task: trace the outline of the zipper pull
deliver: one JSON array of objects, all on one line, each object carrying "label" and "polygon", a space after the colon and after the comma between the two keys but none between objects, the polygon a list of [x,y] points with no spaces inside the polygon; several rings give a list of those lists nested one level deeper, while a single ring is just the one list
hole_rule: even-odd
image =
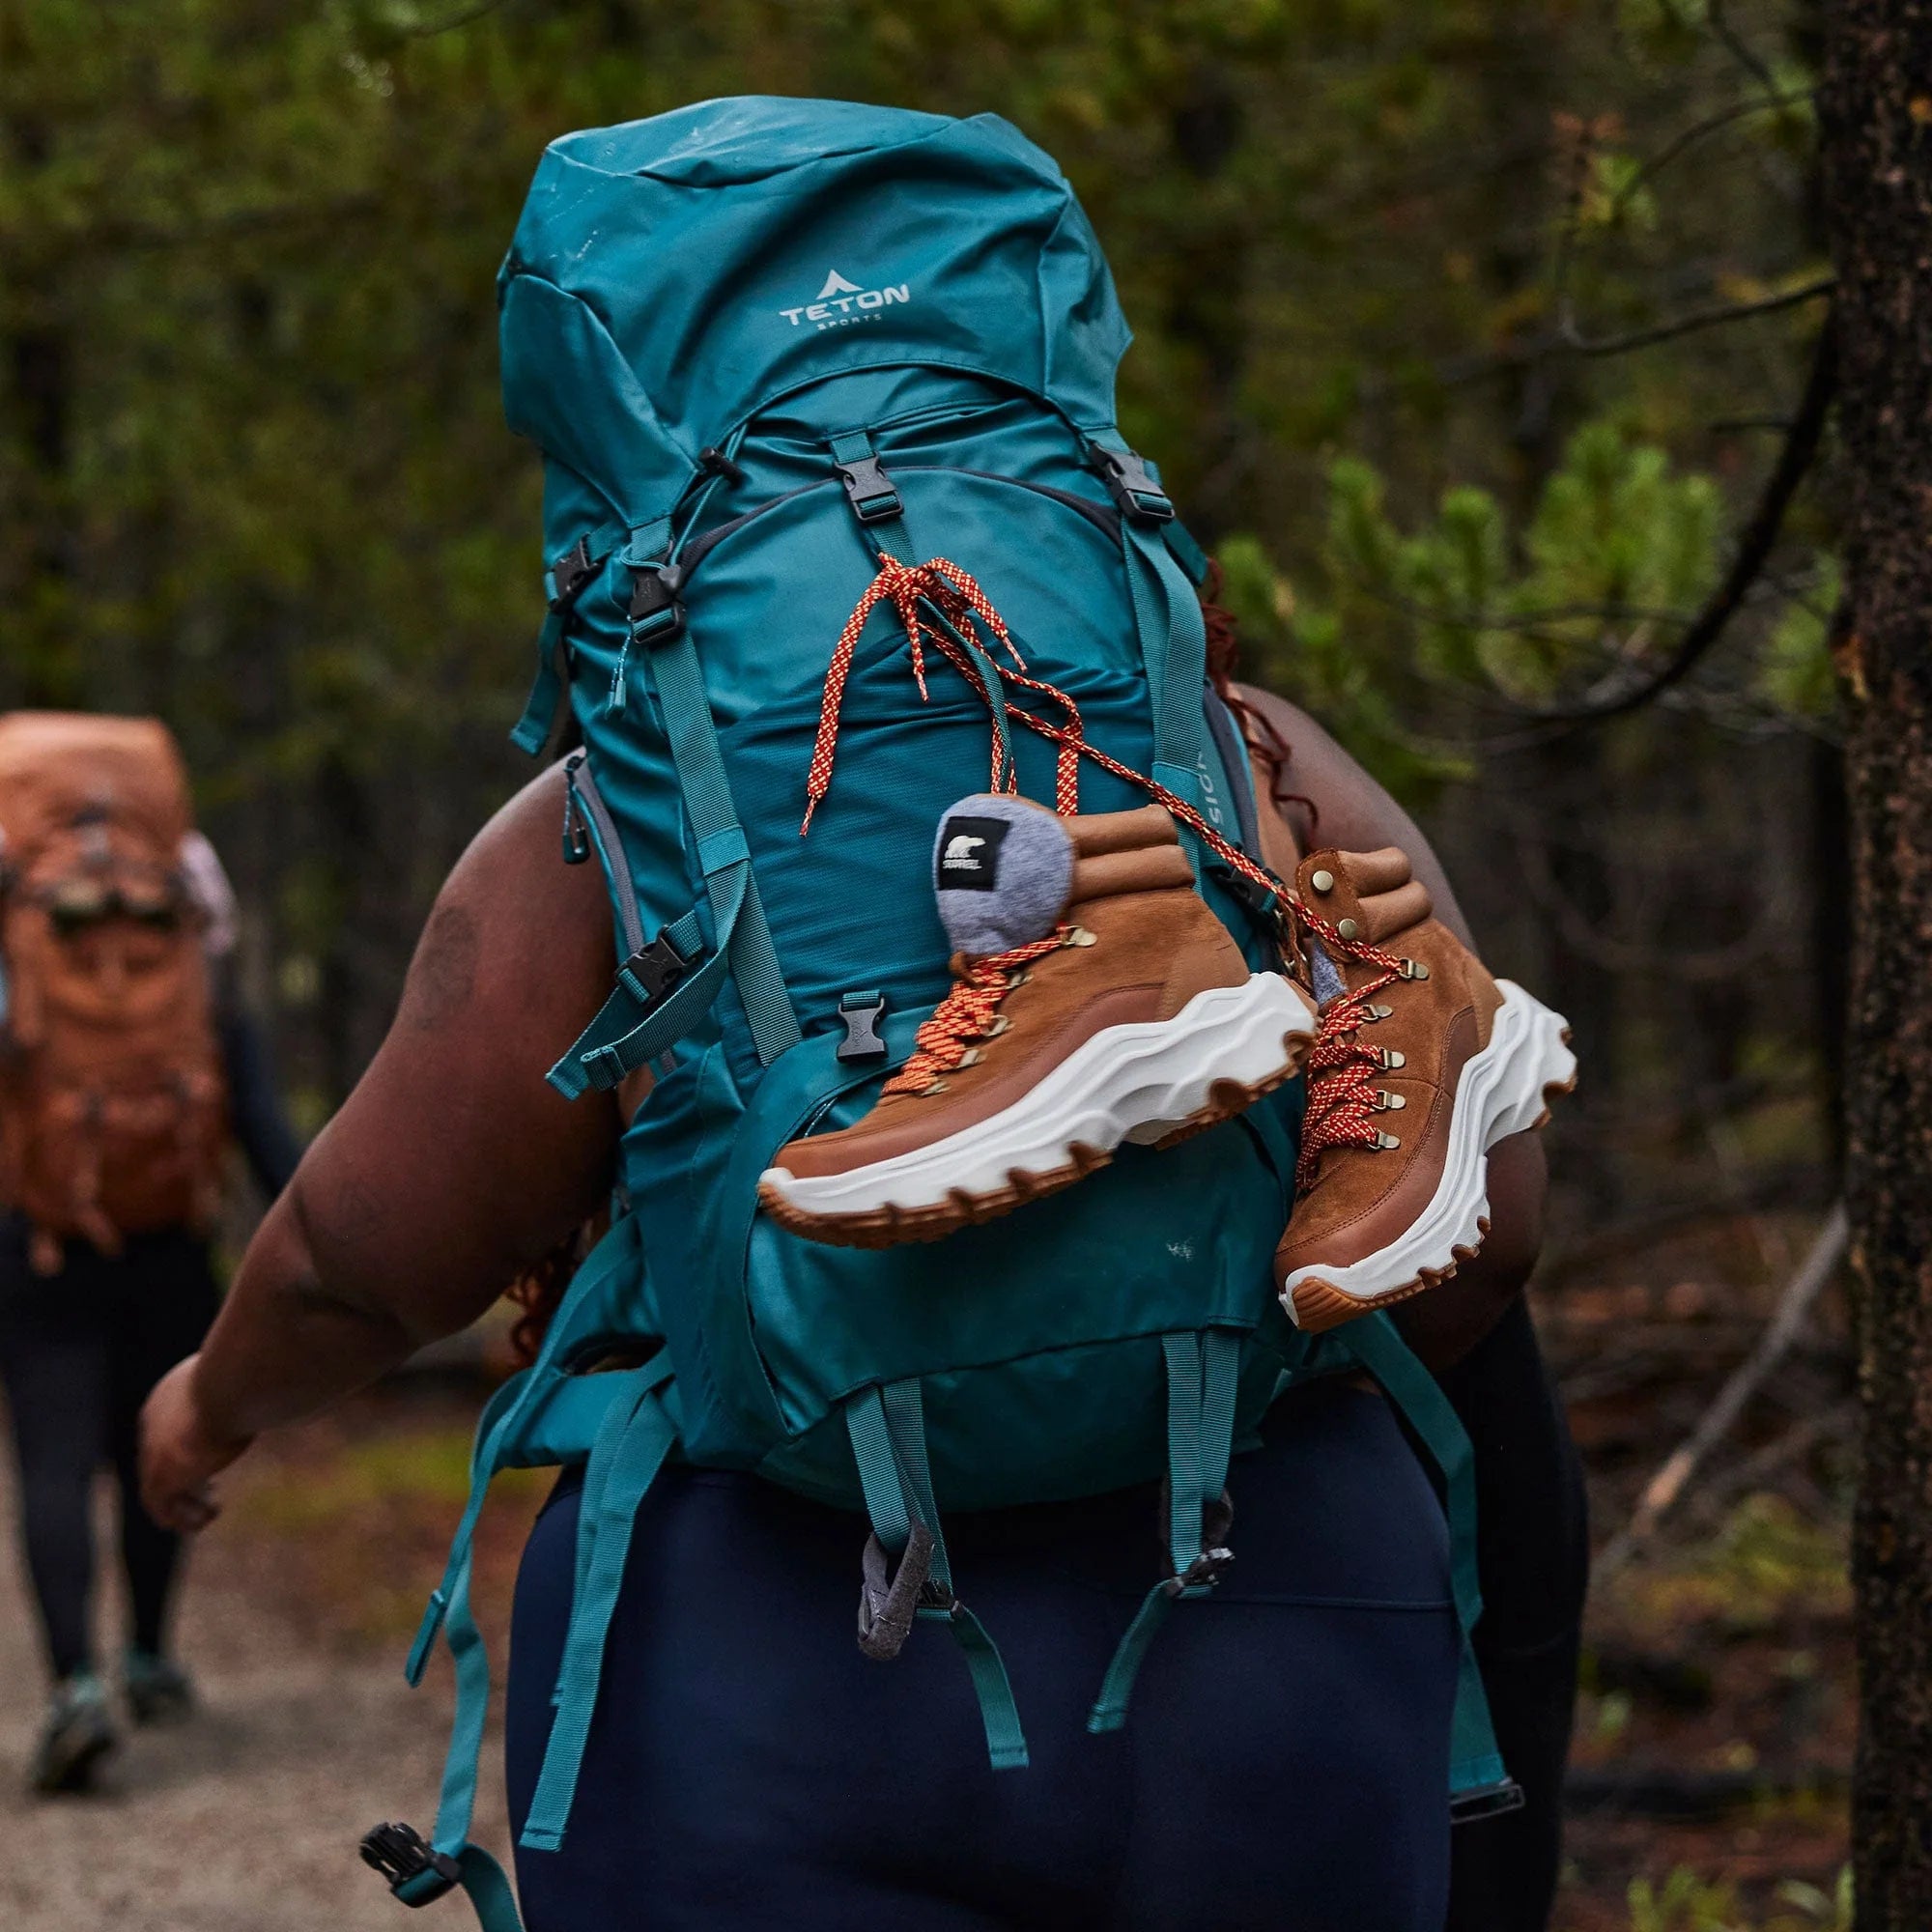
[{"label": "zipper pull", "polygon": [[627,633],[621,645],[613,671],[606,707],[607,715],[621,714],[625,708],[628,689],[627,680],[631,639]]}]

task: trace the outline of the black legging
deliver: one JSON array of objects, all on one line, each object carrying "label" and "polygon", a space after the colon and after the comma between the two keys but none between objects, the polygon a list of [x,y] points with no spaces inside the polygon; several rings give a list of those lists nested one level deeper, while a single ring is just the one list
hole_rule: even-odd
[{"label": "black legging", "polygon": [[23,1538],[52,1671],[61,1679],[93,1663],[89,1612],[93,1569],[90,1494],[95,1472],[111,1465],[119,1488],[121,1547],[132,1605],[132,1642],[148,1652],[161,1652],[181,1541],[152,1521],[138,1499],[137,1425],[141,1405],[156,1378],[201,1344],[218,1300],[206,1241],[182,1230],[133,1236],[120,1258],[104,1258],[83,1241],[70,1242],[64,1270],[48,1278],[29,1268],[22,1224],[10,1217],[0,1223],[0,1373],[18,1458]]},{"label": "black legging", "polygon": [[1587,1521],[1580,1463],[1523,1303],[1519,1300],[1486,1340],[1441,1380],[1474,1443],[1479,1510],[1479,1573],[1486,1608],[1475,1640],[1502,1755],[1528,1801],[1521,1811],[1460,1827],[1453,1835],[1451,1904],[1446,1932],[1544,1932],[1550,1915],[1560,1863],[1563,1774],[1570,1741],[1588,1560]]}]

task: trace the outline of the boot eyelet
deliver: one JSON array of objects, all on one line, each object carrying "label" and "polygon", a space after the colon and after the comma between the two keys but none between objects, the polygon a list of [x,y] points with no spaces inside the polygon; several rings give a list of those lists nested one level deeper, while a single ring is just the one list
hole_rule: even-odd
[{"label": "boot eyelet", "polygon": [[1029,982],[1032,971],[1028,968],[1021,968],[1007,975],[1005,979],[1005,990],[1010,991],[1025,985]]},{"label": "boot eyelet", "polygon": [[1380,1021],[1393,1016],[1394,1009],[1392,1006],[1381,1003],[1372,1003],[1368,1009],[1369,1016],[1372,1020]]},{"label": "boot eyelet", "polygon": [[989,1039],[1002,1036],[1010,1029],[1011,1023],[1009,1017],[1003,1013],[995,1014],[983,1032],[982,1037]]},{"label": "boot eyelet", "polygon": [[1359,930],[1358,923],[1352,918],[1345,917],[1336,922],[1336,931],[1344,941],[1352,941],[1357,938]]},{"label": "boot eyelet", "polygon": [[978,1065],[981,1058],[980,1050],[976,1047],[970,1047],[965,1049],[957,1065],[960,1069]]},{"label": "boot eyelet", "polygon": [[1405,1095],[1378,1089],[1377,1095],[1377,1111],[1400,1111],[1406,1109],[1406,1103]]},{"label": "boot eyelet", "polygon": [[1406,1066],[1406,1056],[1400,1049],[1378,1049],[1380,1065],[1386,1070],[1399,1070]]},{"label": "boot eyelet", "polygon": [[1391,1151],[1399,1149],[1401,1145],[1399,1137],[1383,1132],[1378,1132],[1375,1145],[1378,1151]]},{"label": "boot eyelet", "polygon": [[1426,963],[1411,959],[1403,959],[1400,963],[1400,973],[1403,980],[1421,981],[1429,980],[1430,971]]},{"label": "boot eyelet", "polygon": [[1077,948],[1088,948],[1096,944],[1096,935],[1082,926],[1076,925],[1069,929],[1065,942],[1065,946]]}]

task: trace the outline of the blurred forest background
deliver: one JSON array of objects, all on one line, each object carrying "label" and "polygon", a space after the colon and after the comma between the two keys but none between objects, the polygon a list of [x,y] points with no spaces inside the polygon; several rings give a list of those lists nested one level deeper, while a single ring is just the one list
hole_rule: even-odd
[{"label": "blurred forest background", "polygon": [[[1584,1083],[1552,1143],[1559,1189],[1541,1311],[1591,1462],[1604,1535],[1742,1358],[1835,1195],[1846,914],[1842,784],[1826,634],[1836,593],[1834,453],[1828,436],[1807,470],[1828,278],[1813,147],[1817,19],[1806,0],[724,0],[696,8],[641,0],[352,0],[297,8],[252,0],[0,0],[0,701],[159,711],[178,729],[246,910],[245,970],[306,1125],[327,1118],[385,1028],[426,904],[464,841],[527,771],[504,741],[526,684],[539,608],[538,463],[501,425],[492,281],[532,167],[554,135],[730,92],[816,93],[1009,117],[1063,162],[1109,250],[1138,339],[1123,368],[1123,424],[1224,565],[1252,676],[1304,702],[1423,817],[1493,959],[1573,1016]],[[1600,1589],[1584,1707],[1573,1925],[1662,1932],[1837,1923],[1850,1713],[1842,1552],[1852,1416],[1843,1310],[1827,1295],[1686,1511],[1680,1537]],[[1645,705],[1634,699],[1718,601],[1737,605],[1717,646]],[[1763,568],[1719,596],[1741,546]],[[1583,724],[1550,714],[1624,702],[1623,715]]]}]

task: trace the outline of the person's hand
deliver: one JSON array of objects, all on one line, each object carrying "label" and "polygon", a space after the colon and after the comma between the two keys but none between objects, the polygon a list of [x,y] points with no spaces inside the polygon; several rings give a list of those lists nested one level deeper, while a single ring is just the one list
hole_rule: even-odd
[{"label": "person's hand", "polygon": [[251,1436],[222,1437],[209,1430],[196,1395],[195,1375],[199,1356],[189,1356],[165,1375],[149,1395],[140,1419],[141,1499],[151,1516],[164,1527],[185,1535],[206,1527],[219,1512],[212,1489],[213,1478],[235,1462],[249,1445]]}]

